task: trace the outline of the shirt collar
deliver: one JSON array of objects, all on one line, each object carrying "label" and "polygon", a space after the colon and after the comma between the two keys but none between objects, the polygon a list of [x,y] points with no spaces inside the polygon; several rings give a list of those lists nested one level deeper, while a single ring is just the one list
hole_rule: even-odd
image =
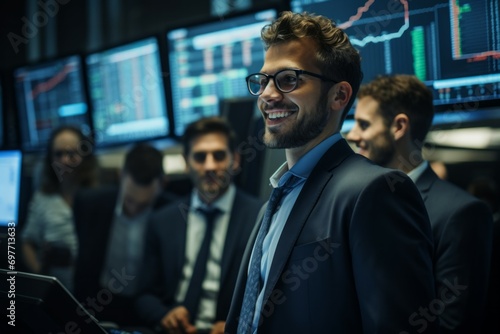
[{"label": "shirt collar", "polygon": [[407,174],[412,180],[415,183],[418,179],[423,173],[427,168],[429,164],[428,163],[425,159],[424,161],[411,171]]},{"label": "shirt collar", "polygon": [[313,148],[303,156],[299,160],[289,171],[287,162],[283,163],[270,178],[270,184],[275,188],[283,185],[289,180],[292,175],[296,177],[296,182],[307,179],[318,162],[328,149],[341,139],[343,139],[339,132],[328,137]]},{"label": "shirt collar", "polygon": [[[213,202],[210,206],[213,208],[217,208],[223,212],[230,212],[232,205],[236,190],[234,184],[230,184],[226,192],[219,198]],[[193,189],[191,196],[191,211],[195,211],[200,208],[207,209],[208,205],[203,202],[200,198],[196,189]]]},{"label": "shirt collar", "polygon": [[133,217],[128,217],[123,211],[123,197],[120,190],[117,200],[115,208],[115,216],[119,217],[123,217],[129,220],[133,221],[137,221],[148,215],[152,211],[153,205],[153,204],[156,200],[156,199],[146,208],[140,213],[137,215]]}]

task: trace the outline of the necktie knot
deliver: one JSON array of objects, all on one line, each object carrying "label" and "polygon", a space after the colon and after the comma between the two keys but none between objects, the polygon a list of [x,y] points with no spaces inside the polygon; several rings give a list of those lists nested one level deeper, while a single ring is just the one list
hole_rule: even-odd
[{"label": "necktie knot", "polygon": [[199,208],[198,209],[198,213],[199,212],[205,217],[205,221],[207,225],[207,227],[212,227],[213,224],[217,216],[223,212],[218,208],[216,207],[203,208],[201,207]]}]

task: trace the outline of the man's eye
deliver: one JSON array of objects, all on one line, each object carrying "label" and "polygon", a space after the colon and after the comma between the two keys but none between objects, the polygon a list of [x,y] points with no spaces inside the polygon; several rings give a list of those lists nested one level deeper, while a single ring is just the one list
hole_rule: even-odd
[{"label": "man's eye", "polygon": [[283,84],[292,85],[296,83],[297,79],[298,78],[294,75],[284,75],[280,80]]},{"label": "man's eye", "polygon": [[364,121],[359,121],[358,123],[359,127],[363,130],[365,130],[369,127],[369,123]]},{"label": "man's eye", "polygon": [[260,79],[257,83],[262,86],[266,86],[268,82],[268,79],[267,78],[264,78]]}]

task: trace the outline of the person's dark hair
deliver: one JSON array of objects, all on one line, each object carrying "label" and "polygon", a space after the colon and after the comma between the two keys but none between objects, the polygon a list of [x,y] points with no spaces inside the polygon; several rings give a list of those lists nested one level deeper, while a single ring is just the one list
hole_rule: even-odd
[{"label": "person's dark hair", "polygon": [[388,127],[391,123],[396,115],[402,113],[407,115],[411,123],[410,132],[412,139],[423,142],[431,126],[434,115],[433,96],[431,91],[416,76],[400,74],[398,75],[385,75],[379,76],[367,84],[362,85],[358,94],[358,98],[370,97],[379,103],[379,111]]},{"label": "person's dark hair", "polygon": [[[261,34],[266,50],[270,47],[274,45],[299,39],[309,37],[315,40],[318,46],[318,51],[316,55],[316,60],[322,75],[338,81],[347,81],[351,86],[354,93],[345,108],[341,119],[344,120],[356,97],[363,75],[360,64],[361,58],[358,51],[352,46],[347,35],[342,29],[338,28],[334,22],[328,18],[320,15],[316,15],[305,12],[301,14],[284,11],[278,19],[263,28]],[[328,83],[328,90],[333,83]]]},{"label": "person's dark hair", "polygon": [[163,161],[163,154],[156,148],[146,143],[137,143],[126,155],[123,168],[123,172],[130,176],[137,184],[144,186],[150,185],[155,179],[160,179],[164,176]]},{"label": "person's dark hair", "polygon": [[220,133],[227,137],[229,150],[235,154],[237,147],[237,142],[235,133],[229,124],[226,120],[220,117],[209,117],[207,118],[203,118],[188,125],[185,130],[184,134],[182,138],[183,148],[183,153],[186,158],[189,154],[193,140],[203,135],[214,133]]},{"label": "person's dark hair", "polygon": [[[97,184],[98,180],[98,163],[94,153],[94,144],[92,140],[83,134],[81,130],[74,126],[65,125],[57,128],[52,132],[47,144],[46,153],[42,170],[41,191],[48,194],[58,193],[60,191],[61,179],[65,173],[76,173],[77,177],[77,185],[84,187],[93,186]],[[79,138],[79,143],[77,148],[77,152],[82,158],[82,162],[77,166],[62,166],[54,161],[53,154],[53,145],[56,138],[62,133],[67,131],[72,132]]]}]

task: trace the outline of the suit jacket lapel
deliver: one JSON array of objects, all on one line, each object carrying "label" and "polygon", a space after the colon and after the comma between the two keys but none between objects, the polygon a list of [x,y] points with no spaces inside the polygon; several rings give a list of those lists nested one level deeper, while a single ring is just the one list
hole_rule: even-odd
[{"label": "suit jacket lapel", "polygon": [[[175,281],[177,281],[179,277],[182,277],[182,273],[185,260],[186,243],[187,233],[187,222],[189,213],[190,199],[185,199],[178,203],[177,208],[178,209],[173,212],[172,217],[168,217],[168,221],[165,221],[165,236],[176,236],[170,239],[171,247],[169,247],[171,254],[164,254],[168,257],[172,256],[174,266],[171,268],[174,273]],[[172,223],[174,222],[183,222],[181,223]]]},{"label": "suit jacket lapel", "polygon": [[240,220],[245,219],[238,213],[242,205],[238,190],[237,189],[235,196],[234,202],[231,210],[229,223],[225,242],[223,250],[223,254],[221,262],[221,273],[220,282],[221,286],[224,286],[225,280],[228,274],[234,253],[232,250],[236,248],[235,243],[239,243],[240,241],[238,237],[239,229],[239,225],[245,223]]},{"label": "suit jacket lapel", "polygon": [[345,140],[340,140],[329,149],[320,160],[311,173],[299,195],[287,221],[279,242],[276,249],[267,282],[266,289],[264,296],[264,304],[268,299],[276,284],[284,268],[308,217],[311,213],[319,198],[324,188],[332,177],[332,170],[350,155],[354,154],[348,145]]}]

